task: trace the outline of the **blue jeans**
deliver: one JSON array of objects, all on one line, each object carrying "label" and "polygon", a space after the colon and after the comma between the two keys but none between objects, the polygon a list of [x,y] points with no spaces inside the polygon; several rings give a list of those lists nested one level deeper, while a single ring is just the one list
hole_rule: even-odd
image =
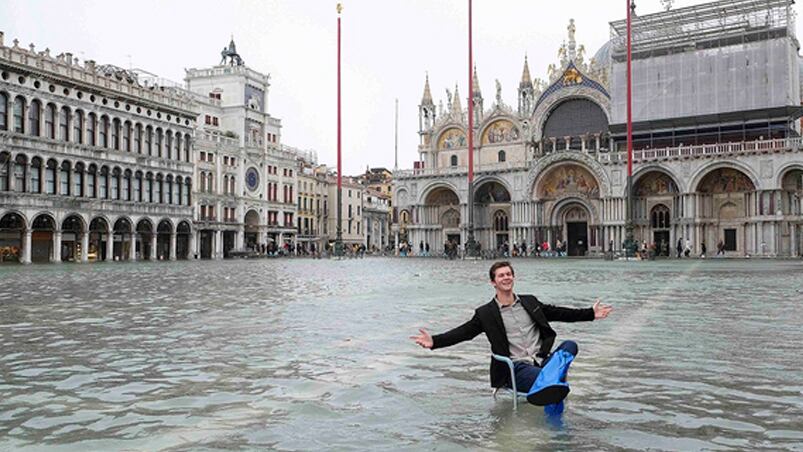
[{"label": "blue jeans", "polygon": [[[517,391],[522,392],[528,392],[537,378],[543,366],[541,367],[535,365],[527,362],[514,362],[514,370],[516,381]],[[560,350],[564,350],[570,353],[574,356],[577,356],[578,352],[578,346],[576,342],[569,340],[562,342],[544,361],[543,363],[544,367],[551,358],[555,351]]]}]

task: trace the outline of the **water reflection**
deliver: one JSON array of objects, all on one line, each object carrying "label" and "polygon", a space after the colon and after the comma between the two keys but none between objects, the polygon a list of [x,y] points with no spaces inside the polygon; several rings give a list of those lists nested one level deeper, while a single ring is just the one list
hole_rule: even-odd
[{"label": "water reflection", "polygon": [[799,304],[800,262],[690,261],[634,264],[591,261],[516,261],[518,291],[534,293],[543,301],[580,307],[599,296],[617,306],[613,318],[601,323],[557,324],[558,338],[578,340],[581,351],[569,377],[574,385],[559,427],[549,422],[541,408],[523,403],[514,414],[509,397],[494,401],[487,381],[488,346],[483,338],[435,353],[419,349],[406,338],[421,325],[437,332],[464,322],[492,293],[486,281],[488,263],[419,260],[368,259],[338,262],[304,260],[113,264],[16,267],[0,267],[0,449],[62,450],[331,449],[509,449],[514,448],[592,450],[624,448],[677,450],[794,449],[803,441],[803,359],[796,349],[803,340]]}]

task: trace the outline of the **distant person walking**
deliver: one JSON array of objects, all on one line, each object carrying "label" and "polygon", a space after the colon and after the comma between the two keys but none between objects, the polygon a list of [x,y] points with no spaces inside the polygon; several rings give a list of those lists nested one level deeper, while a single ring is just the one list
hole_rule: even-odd
[{"label": "distant person walking", "polygon": [[681,258],[682,257],[683,247],[683,243],[682,238],[679,238],[677,244],[676,248],[677,254],[677,258]]}]

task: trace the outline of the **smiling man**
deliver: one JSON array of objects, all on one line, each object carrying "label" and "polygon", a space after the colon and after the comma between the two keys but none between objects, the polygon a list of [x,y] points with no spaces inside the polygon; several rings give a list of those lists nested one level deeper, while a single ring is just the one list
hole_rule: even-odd
[{"label": "smiling man", "polygon": [[[473,317],[467,322],[445,333],[432,336],[423,328],[419,330],[420,334],[411,337],[418,345],[432,350],[449,346],[472,339],[484,331],[491,345],[492,353],[509,357],[513,360],[517,389],[525,391],[530,389],[544,366],[558,350],[564,350],[574,356],[578,353],[577,343],[565,340],[550,354],[557,334],[549,325],[549,321],[577,322],[606,318],[612,310],[612,306],[602,305],[598,299],[591,308],[575,309],[542,304],[534,295],[520,295],[513,292],[515,277],[512,265],[506,261],[493,263],[489,271],[490,282],[497,293],[492,300],[476,309]],[[491,386],[495,388],[512,388],[509,369],[503,362],[492,359],[490,369]],[[546,403],[557,402],[551,400]]]}]

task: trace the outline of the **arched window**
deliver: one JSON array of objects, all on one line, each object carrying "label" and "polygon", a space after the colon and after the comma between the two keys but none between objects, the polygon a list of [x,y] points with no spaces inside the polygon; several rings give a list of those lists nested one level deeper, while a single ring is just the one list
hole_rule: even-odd
[{"label": "arched window", "polygon": [[162,187],[163,179],[161,174],[157,174],[154,186],[153,202],[157,203],[162,203]]},{"label": "arched window", "polygon": [[83,144],[83,125],[84,119],[82,110],[76,110],[74,115],[73,122],[73,131],[72,140],[76,143]]},{"label": "arched window", "polygon": [[161,128],[157,128],[156,131],[155,136],[155,140],[154,144],[157,157],[163,157],[163,153],[162,144],[163,133]]},{"label": "arched window", "polygon": [[116,200],[120,200],[120,186],[121,172],[119,168],[114,168],[111,175],[110,182],[110,199]]},{"label": "arched window", "polygon": [[172,154],[173,136],[171,131],[167,131],[165,135],[165,158],[170,159],[172,158]]},{"label": "arched window", "polygon": [[45,134],[46,138],[55,139],[56,137],[56,119],[57,114],[55,105],[51,103],[46,105],[45,116]]},{"label": "arched window", "polygon": [[153,201],[153,177],[152,173],[147,173],[146,175],[144,192],[143,193],[143,202],[152,203]]},{"label": "arched window", "polygon": [[142,176],[143,176],[141,172],[136,172],[133,185],[133,191],[132,200],[138,202],[142,202]]},{"label": "arched window", "polygon": [[147,154],[147,155],[152,156],[153,154],[152,142],[153,134],[153,130],[151,126],[147,126],[146,128],[145,135],[145,150]]},{"label": "arched window", "polygon": [[48,160],[45,171],[45,194],[56,194],[56,176],[57,164],[55,160]]},{"label": "arched window", "polygon": [[131,178],[132,174],[130,170],[125,170],[122,181],[121,198],[122,200],[127,201],[131,200]]},{"label": "arched window", "polygon": [[24,121],[25,99],[21,96],[17,96],[14,101],[13,116],[13,128],[14,132],[20,133],[24,133]]},{"label": "arched window", "polygon": [[183,192],[183,199],[182,204],[186,206],[190,206],[191,204],[190,198],[191,186],[191,180],[186,178],[185,183],[185,189]]},{"label": "arched window", "polygon": [[232,176],[230,178],[230,192],[231,194],[235,194],[235,178],[236,177]]},{"label": "arched window", "polygon": [[30,191],[33,193],[41,193],[41,179],[42,163],[41,159],[37,158],[33,158],[31,164],[31,184]]},{"label": "arched window", "polygon": [[4,93],[0,91],[0,130],[8,130],[8,96]]},{"label": "arched window", "polygon": [[168,175],[164,182],[164,198],[163,202],[166,204],[173,204],[173,181],[172,176]]},{"label": "arched window", "polygon": [[61,167],[59,171],[59,195],[70,196],[70,163],[66,160],[61,163]]},{"label": "arched window", "polygon": [[71,112],[69,107],[65,106],[61,108],[59,115],[59,139],[66,142],[69,141],[69,124],[70,120]]},{"label": "arched window", "polygon": [[228,194],[229,182],[228,184],[229,178],[229,176],[228,175],[224,175],[223,181],[224,189],[224,194]]},{"label": "arched window", "polygon": [[190,162],[191,139],[191,138],[190,134],[185,134],[184,150],[185,154],[185,160],[186,162]]},{"label": "arched window", "polygon": [[87,139],[87,143],[92,146],[97,146],[97,136],[96,132],[97,126],[97,117],[95,113],[89,113],[87,117],[86,133]]},{"label": "arched window", "polygon": [[116,118],[112,120],[111,135],[111,148],[115,150],[120,150],[120,139],[121,127],[120,120]]},{"label": "arched window", "polygon": [[506,154],[504,150],[500,150],[498,153],[498,162],[505,162],[506,160]]},{"label": "arched window", "polygon": [[132,127],[130,121],[125,121],[122,131],[122,147],[121,149],[127,152],[131,152],[131,135]]},{"label": "arched window", "polygon": [[90,165],[86,173],[86,192],[85,196],[92,198],[95,198],[97,195],[95,189],[96,189],[97,171],[97,167],[94,165]]},{"label": "arched window", "polygon": [[506,213],[500,210],[494,214],[494,227],[496,231],[508,231],[508,217]]},{"label": "arched window", "polygon": [[177,205],[181,205],[183,197],[183,186],[182,179],[181,177],[177,177],[175,181],[174,202]]},{"label": "arched window", "polygon": [[73,184],[72,195],[77,197],[81,197],[85,196],[84,191],[83,182],[84,164],[79,162],[74,165],[73,171]]},{"label": "arched window", "polygon": [[207,184],[207,191],[211,193],[214,193],[214,180],[213,182],[214,177],[212,174],[208,174]]},{"label": "arched window", "polygon": [[35,136],[40,136],[40,126],[41,104],[37,99],[31,102],[28,113],[29,117],[29,121],[28,134]]},{"label": "arched window", "polygon": [[0,155],[0,191],[5,191],[9,190],[9,172],[8,174],[9,166],[9,162],[11,158],[10,154],[6,152],[2,152]]},{"label": "arched window", "polygon": [[100,147],[107,148],[109,147],[109,143],[108,139],[109,129],[110,126],[108,117],[104,115],[101,118],[99,126],[99,142],[98,144]]},{"label": "arched window", "polygon": [[14,190],[18,192],[24,192],[27,190],[26,183],[26,179],[27,165],[28,161],[25,155],[20,154],[16,157],[15,161],[14,172]]},{"label": "arched window", "polygon": [[453,168],[454,167],[458,166],[458,158],[456,155],[452,155],[450,158],[450,164]]},{"label": "arched window", "polygon": [[205,191],[206,181],[206,175],[203,171],[202,173],[201,171],[200,176],[201,183],[200,187],[200,191],[203,192]]},{"label": "arched window", "polygon": [[104,166],[101,169],[98,176],[98,198],[103,199],[108,199],[108,181],[109,173],[108,168]]},{"label": "arched window", "polygon": [[141,155],[142,151],[141,143],[142,137],[142,128],[141,124],[136,124],[134,129],[133,136],[133,150]]}]

